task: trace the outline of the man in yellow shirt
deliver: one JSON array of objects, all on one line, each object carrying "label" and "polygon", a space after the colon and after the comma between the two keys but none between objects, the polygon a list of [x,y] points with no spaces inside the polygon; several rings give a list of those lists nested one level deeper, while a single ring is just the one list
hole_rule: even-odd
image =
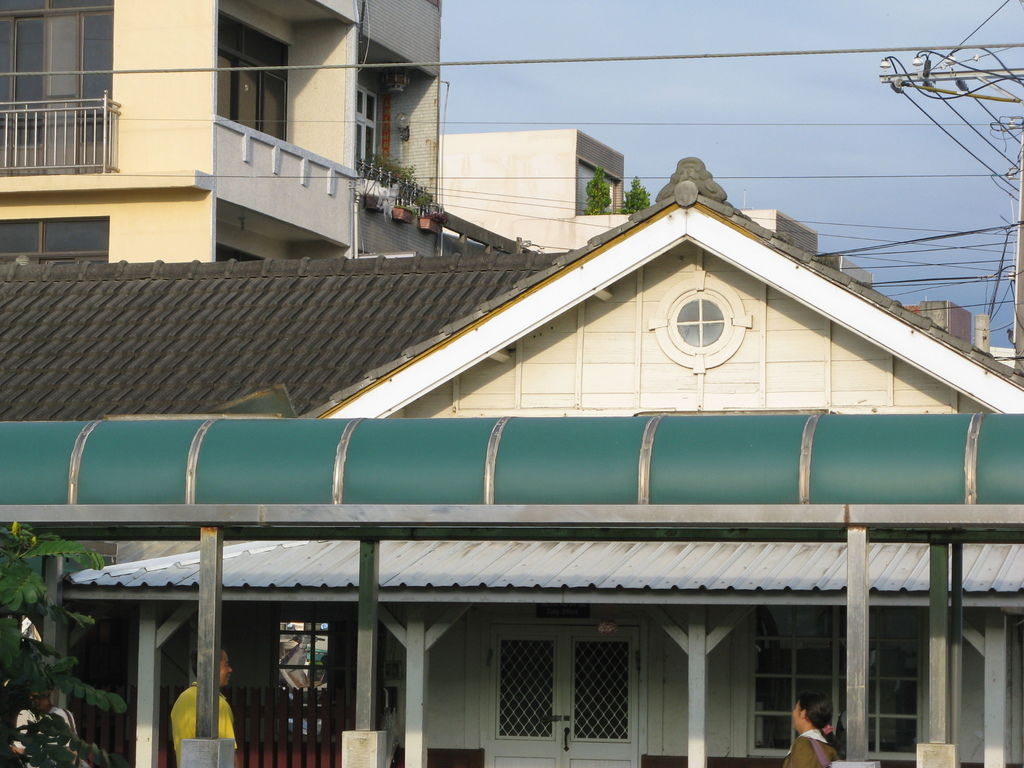
[{"label": "man in yellow shirt", "polygon": [[[173,706],[170,714],[172,735],[177,764],[180,765],[181,757],[181,739],[192,739],[196,737],[197,704],[198,683],[193,682],[191,686],[181,693]],[[219,738],[235,738],[231,708],[222,692],[219,697],[218,734]],[[232,671],[226,651],[222,650],[219,671],[219,684],[221,688],[227,685]],[[237,741],[235,747],[236,765],[240,765],[240,754],[237,750]]]}]

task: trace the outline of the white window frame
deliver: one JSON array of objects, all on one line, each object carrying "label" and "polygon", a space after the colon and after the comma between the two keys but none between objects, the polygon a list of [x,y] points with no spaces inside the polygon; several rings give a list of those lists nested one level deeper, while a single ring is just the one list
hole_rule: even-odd
[{"label": "white window frame", "polygon": [[[355,154],[357,162],[360,161],[371,162],[376,149],[378,137],[377,114],[379,107],[378,93],[357,85],[357,97],[355,114],[356,128],[356,141]],[[372,131],[371,147],[373,151],[365,153],[367,131]],[[367,106],[371,99],[374,107],[372,116],[367,114]]]},{"label": "white window frame", "polygon": [[[751,757],[785,757],[787,750],[756,746],[756,685],[757,673],[756,644],[759,637],[757,633],[756,614],[752,612],[750,619],[751,625],[749,647],[750,658],[749,685],[747,700],[748,744],[747,754]],[[918,654],[917,696],[915,720],[918,742],[922,741],[926,730],[928,684],[927,671],[927,634],[920,631],[920,626],[926,626],[928,620],[920,608],[909,606],[892,606],[913,610],[918,614],[916,624],[918,631],[916,639]],[[832,612],[832,638],[807,638],[830,641],[833,646],[833,669],[832,689],[827,691],[834,702],[834,717],[838,718],[841,710],[838,706],[838,686],[844,677],[845,652],[842,647],[839,628],[842,606],[823,606],[815,604],[806,607],[830,607]],[[913,756],[914,752],[875,751],[869,742],[868,758],[884,760],[908,760],[908,756]],[[894,716],[889,714],[880,715],[869,701],[869,721]],[[892,642],[893,638],[870,637],[869,641],[872,651],[881,643]],[[869,677],[869,681],[879,676],[877,671]],[[799,608],[799,604],[784,607]],[[795,670],[790,675],[797,677]]]},{"label": "white window frame", "polygon": [[[659,345],[664,353],[675,362],[698,373],[726,362],[737,352],[743,341],[746,330],[752,327],[752,317],[745,312],[741,296],[732,287],[699,269],[694,275],[679,283],[665,293],[649,326],[655,333]],[[703,347],[694,346],[686,342],[678,329],[678,318],[682,308],[696,299],[713,303],[721,310],[725,326],[721,335],[715,342]]]}]

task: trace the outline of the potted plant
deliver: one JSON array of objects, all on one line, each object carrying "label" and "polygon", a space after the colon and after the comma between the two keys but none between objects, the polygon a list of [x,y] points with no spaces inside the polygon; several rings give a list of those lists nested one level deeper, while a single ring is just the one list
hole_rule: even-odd
[{"label": "potted plant", "polygon": [[403,223],[412,223],[417,214],[417,210],[405,205],[397,204],[392,207],[392,220]]},{"label": "potted plant", "polygon": [[442,211],[432,211],[419,214],[418,221],[419,229],[425,232],[439,233],[444,225],[447,224],[448,218],[447,214]]},{"label": "potted plant", "polygon": [[365,210],[378,212],[383,210],[382,202],[380,196],[374,194],[364,193],[362,197],[363,206]]}]

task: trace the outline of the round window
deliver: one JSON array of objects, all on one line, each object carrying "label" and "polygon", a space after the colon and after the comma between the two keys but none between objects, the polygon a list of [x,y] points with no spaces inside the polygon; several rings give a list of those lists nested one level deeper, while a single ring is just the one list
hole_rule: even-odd
[{"label": "round window", "polygon": [[655,316],[648,326],[655,331],[658,344],[669,358],[698,372],[721,364],[732,357],[742,344],[746,329],[751,328],[752,318],[745,312],[741,296],[725,282],[702,273],[697,277],[692,276],[664,293]]},{"label": "round window", "polygon": [[705,348],[717,342],[721,337],[725,329],[725,319],[722,311],[717,304],[706,299],[697,299],[684,304],[678,314],[676,321],[679,334],[687,345],[697,348]]}]

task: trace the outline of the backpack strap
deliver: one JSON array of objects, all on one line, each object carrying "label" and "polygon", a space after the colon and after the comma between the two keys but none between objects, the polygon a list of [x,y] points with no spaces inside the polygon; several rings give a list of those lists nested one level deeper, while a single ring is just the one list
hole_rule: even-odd
[{"label": "backpack strap", "polygon": [[814,738],[808,737],[808,740],[815,752],[818,760],[822,768],[830,768],[831,762],[826,756],[822,747],[818,740]]}]

